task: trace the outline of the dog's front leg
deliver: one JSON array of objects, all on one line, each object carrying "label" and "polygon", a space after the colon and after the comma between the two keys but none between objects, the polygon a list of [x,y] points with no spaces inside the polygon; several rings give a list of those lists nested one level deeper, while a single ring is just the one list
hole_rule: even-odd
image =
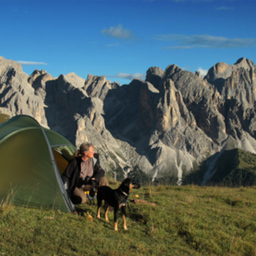
[{"label": "dog's front leg", "polygon": [[117,231],[118,231],[118,225],[117,221],[118,213],[118,208],[114,208],[114,230]]},{"label": "dog's front leg", "polygon": [[121,207],[123,222],[123,226],[124,230],[129,230],[127,229],[126,218],[126,207],[124,206]]},{"label": "dog's front leg", "polygon": [[127,227],[126,223],[126,219],[125,215],[121,216],[123,217],[123,226],[124,230],[128,230]]},{"label": "dog's front leg", "polygon": [[109,222],[108,215],[109,207],[111,206],[108,205],[105,211],[105,219],[108,223]]},{"label": "dog's front leg", "polygon": [[114,222],[114,229],[117,233],[118,231],[118,227],[117,222]]},{"label": "dog's front leg", "polygon": [[97,218],[100,219],[100,207],[98,207],[97,212]]},{"label": "dog's front leg", "polygon": [[102,202],[101,196],[100,198],[97,194],[97,218],[100,219],[100,209]]}]

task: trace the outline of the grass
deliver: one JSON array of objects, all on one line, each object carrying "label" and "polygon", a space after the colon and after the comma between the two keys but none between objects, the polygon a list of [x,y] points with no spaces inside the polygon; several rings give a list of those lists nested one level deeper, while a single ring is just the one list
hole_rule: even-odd
[{"label": "grass", "polygon": [[103,216],[103,210],[101,220],[96,219],[96,206],[87,204],[80,206],[84,213],[84,217],[70,213],[65,213],[58,211],[49,211],[41,209],[32,209],[12,206],[2,202],[0,209],[0,255],[112,255],[208,255],[246,255],[251,256],[256,255],[256,187],[237,188],[184,186],[161,186],[143,187],[138,190],[133,190],[129,199],[134,199],[136,194],[142,199],[152,202],[156,202],[156,206],[129,203],[127,211],[127,221],[128,231],[122,230],[122,217],[119,218],[118,232],[113,231],[113,212],[109,213],[110,222],[106,223]]}]

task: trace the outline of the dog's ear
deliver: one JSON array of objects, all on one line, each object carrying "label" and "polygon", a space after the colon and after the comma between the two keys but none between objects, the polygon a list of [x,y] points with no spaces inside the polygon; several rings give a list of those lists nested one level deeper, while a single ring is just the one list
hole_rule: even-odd
[{"label": "dog's ear", "polygon": [[132,182],[130,178],[126,178],[123,182],[123,185],[127,187],[129,187],[130,183]]},{"label": "dog's ear", "polygon": [[133,188],[138,189],[140,188],[140,184],[134,180],[132,182]]},{"label": "dog's ear", "polygon": [[121,184],[120,187],[124,192],[128,193],[129,192],[129,188],[131,183],[131,179],[130,178],[126,178]]}]

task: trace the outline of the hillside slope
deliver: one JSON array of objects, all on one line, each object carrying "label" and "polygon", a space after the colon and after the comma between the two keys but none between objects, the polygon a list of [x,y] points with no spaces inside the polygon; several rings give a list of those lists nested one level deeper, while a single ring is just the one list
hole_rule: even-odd
[{"label": "hillside slope", "polygon": [[[193,171],[185,177],[182,184],[194,184],[212,186],[227,186],[231,187],[250,186],[256,186],[256,155],[249,152],[246,152],[239,149],[234,149],[232,150],[226,150],[221,153],[223,154],[215,155],[203,162],[198,170]],[[205,183],[204,178],[206,176],[208,176],[207,180]],[[217,160],[213,159],[217,156]]]}]

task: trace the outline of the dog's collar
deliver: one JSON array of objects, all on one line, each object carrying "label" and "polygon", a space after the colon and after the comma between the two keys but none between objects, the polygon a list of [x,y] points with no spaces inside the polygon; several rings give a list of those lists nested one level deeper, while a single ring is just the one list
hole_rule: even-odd
[{"label": "dog's collar", "polygon": [[122,193],[126,196],[128,196],[128,194],[121,190]]}]

